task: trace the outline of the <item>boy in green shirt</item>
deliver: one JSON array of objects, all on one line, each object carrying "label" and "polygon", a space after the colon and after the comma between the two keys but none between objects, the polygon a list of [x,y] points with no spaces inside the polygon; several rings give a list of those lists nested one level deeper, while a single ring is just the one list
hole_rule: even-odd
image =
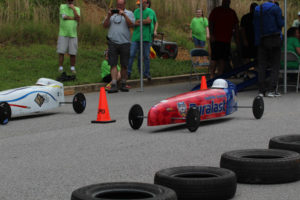
[{"label": "boy in green shirt", "polygon": [[[111,71],[111,67],[108,62],[108,51],[107,49],[104,53],[105,57],[105,61],[104,59],[101,65],[101,77],[103,82],[108,83],[105,87],[106,90],[110,90],[111,88],[112,80]],[[118,73],[117,77],[117,81],[120,81],[121,79],[121,75],[120,71],[121,69],[119,65],[117,65],[117,69]],[[126,88],[132,88],[128,85],[126,85]]]},{"label": "boy in green shirt", "polygon": [[80,20],[80,10],[79,8],[74,6],[74,0],[66,0],[66,4],[61,4],[60,7],[60,16],[59,18],[60,22],[59,31],[59,35],[57,45],[57,52],[59,55],[59,72],[63,72],[64,53],[65,55],[67,51],[70,56],[71,69],[72,73],[76,74],[75,66],[76,60],[76,56],[78,47],[77,30],[77,26]]}]

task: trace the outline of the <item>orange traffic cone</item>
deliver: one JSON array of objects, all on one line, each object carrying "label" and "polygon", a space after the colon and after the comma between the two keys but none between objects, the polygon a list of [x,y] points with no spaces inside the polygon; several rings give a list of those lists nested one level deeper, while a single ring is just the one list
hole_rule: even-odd
[{"label": "orange traffic cone", "polygon": [[109,123],[116,122],[116,120],[111,120],[108,107],[106,95],[105,88],[103,87],[100,88],[100,93],[98,109],[97,120],[95,121],[91,121],[91,123]]},{"label": "orange traffic cone", "polygon": [[204,90],[208,89],[207,86],[206,78],[207,77],[203,76],[201,78],[201,86],[200,90]]}]

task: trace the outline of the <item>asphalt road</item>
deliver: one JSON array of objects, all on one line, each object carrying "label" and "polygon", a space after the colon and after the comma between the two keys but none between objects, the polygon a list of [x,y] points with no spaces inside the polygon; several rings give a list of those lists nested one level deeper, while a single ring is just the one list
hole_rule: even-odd
[{"label": "asphalt road", "polygon": [[[292,91],[280,98],[273,99],[265,98],[265,114],[261,120],[255,120],[250,109],[241,109],[237,112],[225,118],[203,122],[197,132],[191,133],[181,125],[157,127],[147,127],[145,122],[140,130],[133,132],[128,123],[128,111],[135,102],[142,105],[146,114],[151,106],[163,99],[189,90],[189,83],[144,88],[144,92],[136,92],[140,89],[134,89],[127,93],[108,94],[109,109],[111,118],[116,119],[117,123],[107,124],[91,124],[90,121],[96,119],[99,93],[92,93],[86,94],[88,104],[85,112],[80,115],[75,114],[69,104],[43,115],[15,119],[5,126],[0,126],[0,200],[69,200],[72,191],[80,187],[92,184],[106,182],[129,181],[153,183],[154,173],[163,168],[194,165],[219,167],[221,153],[232,150],[255,148],[267,148],[270,137],[287,134],[298,134],[300,129],[300,96]],[[299,193],[300,181],[294,183],[273,185],[255,185],[239,184],[234,200],[299,200]],[[246,106],[252,104],[256,91],[239,92],[239,105]],[[73,99],[68,95],[67,100]]]}]

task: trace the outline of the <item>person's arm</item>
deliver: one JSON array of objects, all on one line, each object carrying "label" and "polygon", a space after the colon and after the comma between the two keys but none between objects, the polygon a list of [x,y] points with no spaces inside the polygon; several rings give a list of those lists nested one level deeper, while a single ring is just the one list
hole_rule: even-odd
[{"label": "person's arm", "polygon": [[[143,26],[144,25],[148,25],[152,23],[151,22],[152,20],[148,17],[142,21]],[[140,24],[140,20],[136,20],[135,22],[135,26],[139,26]]]},{"label": "person's arm", "polygon": [[157,36],[158,22],[156,21],[154,29],[154,36]]},{"label": "person's arm", "polygon": [[209,19],[205,18],[205,21],[206,25],[205,23],[206,27],[206,37],[209,41],[210,37],[210,33],[209,28],[208,20]]},{"label": "person's arm", "polygon": [[210,39],[210,34],[209,27],[206,27],[206,38],[209,39]]},{"label": "person's arm", "polygon": [[76,20],[78,23],[80,20],[80,16],[75,7],[74,4],[68,4],[69,8],[71,8],[73,11],[74,15],[73,20]]},{"label": "person's arm", "polygon": [[110,19],[112,15],[111,9],[110,11],[109,9],[107,16],[104,21],[103,26],[105,28],[109,28],[110,24]]},{"label": "person's arm", "polygon": [[128,27],[133,27],[134,25],[134,24],[131,20],[126,14],[123,10],[119,10],[119,14],[123,16],[124,16],[125,19]]},{"label": "person's arm", "polygon": [[284,25],[284,20],[282,16],[282,12],[280,8],[278,6],[275,13],[276,21],[277,25],[280,30]]},{"label": "person's arm", "polygon": [[300,47],[296,47],[296,51],[298,55],[299,57],[300,55]]}]

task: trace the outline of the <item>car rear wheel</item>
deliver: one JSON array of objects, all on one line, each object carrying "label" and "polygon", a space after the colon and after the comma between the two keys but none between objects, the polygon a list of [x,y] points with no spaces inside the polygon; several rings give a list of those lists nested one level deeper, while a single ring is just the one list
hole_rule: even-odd
[{"label": "car rear wheel", "polygon": [[84,95],[85,94],[79,93],[78,93],[74,96],[73,101],[73,108],[76,113],[79,114],[83,113],[86,107],[86,99]]},{"label": "car rear wheel", "polygon": [[187,127],[190,132],[194,132],[198,129],[200,122],[200,113],[197,107],[192,107],[188,110],[186,118],[186,125]]},{"label": "car rear wheel", "polygon": [[256,96],[258,97],[254,97],[256,98],[254,99],[252,108],[254,117],[257,119],[259,119],[263,116],[264,110],[264,102],[262,97],[260,96]]},{"label": "car rear wheel", "polygon": [[136,130],[140,128],[142,126],[144,118],[144,115],[142,107],[138,104],[134,104],[136,105],[133,105],[130,109],[128,117],[129,123],[132,129]]}]

